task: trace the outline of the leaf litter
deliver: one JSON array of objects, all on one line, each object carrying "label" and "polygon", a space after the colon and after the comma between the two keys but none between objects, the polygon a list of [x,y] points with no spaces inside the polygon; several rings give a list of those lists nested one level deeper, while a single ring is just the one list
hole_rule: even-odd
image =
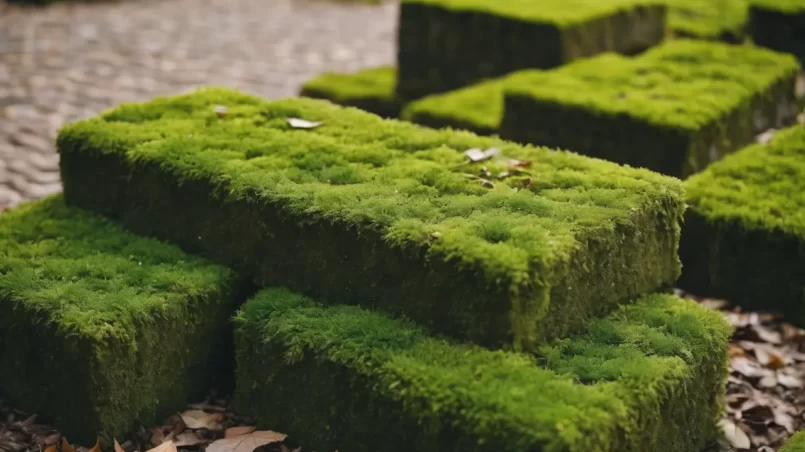
[{"label": "leaf litter", "polygon": [[784,321],[780,315],[755,312],[744,312],[739,308],[730,306],[726,301],[697,297],[681,292],[677,294],[695,300],[705,307],[720,311],[735,329],[729,348],[729,374],[726,389],[726,411],[719,424],[724,434],[722,441],[709,447],[706,452],[732,452],[743,451],[774,452],[794,433],[805,428],[805,359],[805,331]]},{"label": "leaf litter", "polygon": [[[290,450],[285,443],[286,435],[268,430],[258,430],[249,419],[240,417],[233,413],[228,399],[216,397],[213,393],[204,403],[191,404],[182,412],[171,415],[162,425],[149,428],[141,427],[139,434],[120,443],[115,438],[113,445],[114,452],[253,452],[257,449],[261,452],[301,452],[301,448]],[[37,424],[37,416],[29,416],[5,403],[0,396],[0,452],[102,452],[100,441],[90,448],[72,444],[53,427]]]}]

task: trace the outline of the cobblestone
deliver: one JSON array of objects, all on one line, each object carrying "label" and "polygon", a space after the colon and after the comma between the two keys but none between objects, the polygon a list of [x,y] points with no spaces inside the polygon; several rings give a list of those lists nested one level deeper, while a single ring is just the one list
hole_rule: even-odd
[{"label": "cobblestone", "polygon": [[398,5],[392,0],[382,5],[306,0],[122,0],[102,3],[66,2],[45,8],[10,6],[0,0],[0,212],[24,200],[37,198],[59,191],[58,159],[53,142],[59,127],[69,122],[88,117],[120,102],[145,100],[155,96],[176,94],[206,85],[226,86],[268,98],[294,96],[303,82],[322,71],[350,71],[393,62]]}]

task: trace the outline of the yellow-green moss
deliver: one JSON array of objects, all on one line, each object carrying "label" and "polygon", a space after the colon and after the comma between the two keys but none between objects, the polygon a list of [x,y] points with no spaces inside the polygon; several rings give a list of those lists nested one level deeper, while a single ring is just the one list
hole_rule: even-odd
[{"label": "yellow-green moss", "polygon": [[686,452],[699,450],[715,433],[715,422],[720,413],[726,375],[726,348],[731,329],[718,313],[668,295],[650,295],[606,318],[593,320],[578,335],[538,348],[536,357],[459,345],[429,336],[414,325],[355,307],[321,305],[284,290],[266,290],[247,302],[236,317],[237,407],[258,419],[259,426],[283,431],[312,450],[389,451],[393,450],[448,451]]},{"label": "yellow-green moss", "polygon": [[675,35],[702,39],[719,40],[737,43],[743,41],[746,33],[749,5],[747,0],[668,0],[668,26]]},{"label": "yellow-green moss", "polygon": [[792,56],[764,49],[702,41],[677,40],[668,42],[632,59],[610,53],[550,71],[534,71],[505,86],[504,116],[501,127],[501,136],[518,141],[563,148],[680,177],[685,177],[735,149],[752,141],[756,134],[768,128],[792,123],[796,115],[793,84],[800,65]]},{"label": "yellow-green moss", "polygon": [[189,256],[176,247],[132,235],[104,218],[65,206],[60,195],[13,209],[0,216],[0,383],[21,409],[39,414],[42,419],[52,423],[73,440],[88,444],[99,434],[121,437],[132,432],[140,422],[151,426],[170,411],[183,407],[190,397],[201,396],[218,379],[227,378],[232,368],[229,359],[231,340],[228,318],[236,308],[240,284],[231,271]]},{"label": "yellow-green moss", "polygon": [[[682,202],[679,182],[647,171],[631,169],[569,153],[522,146],[459,132],[433,130],[312,99],[299,98],[270,102],[228,90],[210,89],[142,104],[126,104],[93,119],[72,124],[61,130],[58,141],[67,202],[117,216],[136,231],[162,236],[256,277],[262,285],[281,284],[325,297],[346,298],[406,315],[442,332],[496,346],[532,347],[543,338],[566,334],[590,316],[613,309],[621,301],[675,280],[678,272],[676,250]],[[469,164],[464,150],[499,146],[504,158]],[[293,129],[289,117],[324,122],[315,129]],[[510,167],[509,158],[530,162],[524,173]],[[486,185],[479,178],[485,166],[490,175]],[[228,108],[220,118],[215,105]]]},{"label": "yellow-green moss", "polygon": [[805,452],[805,431],[801,431],[792,436],[780,449],[779,452]]},{"label": "yellow-green moss", "polygon": [[304,84],[300,92],[301,96],[328,100],[339,105],[355,107],[388,118],[395,118],[399,116],[402,105],[397,99],[395,94],[396,78],[396,68],[388,66],[362,70],[351,74],[325,73],[310,80]]},{"label": "yellow-green moss", "polygon": [[685,182],[689,206],[680,253],[685,267],[680,284],[685,288],[706,295],[722,296],[748,308],[783,311],[788,320],[801,325],[805,324],[805,284],[801,276],[805,269],[805,182],[805,127],[798,125],[778,133],[768,145],[754,145],[735,153]]}]

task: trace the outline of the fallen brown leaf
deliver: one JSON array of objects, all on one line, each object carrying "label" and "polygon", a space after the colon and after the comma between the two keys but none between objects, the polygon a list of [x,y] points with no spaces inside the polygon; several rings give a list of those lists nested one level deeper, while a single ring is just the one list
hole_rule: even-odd
[{"label": "fallen brown leaf", "polygon": [[199,410],[188,410],[180,414],[180,417],[187,429],[214,429],[223,421],[225,416],[224,413],[219,412],[213,413],[209,413]]},{"label": "fallen brown leaf", "polygon": [[501,150],[498,148],[491,148],[484,150],[475,148],[464,151],[464,153],[473,163],[483,161],[491,158],[500,153]]},{"label": "fallen brown leaf", "polygon": [[48,447],[44,452],[75,452],[75,450],[65,437],[62,436],[60,442]]},{"label": "fallen brown leaf", "polygon": [[201,438],[193,432],[190,431],[186,431],[177,435],[174,440],[176,447],[189,447],[198,445],[202,444],[206,444],[210,442],[210,440],[203,438]]},{"label": "fallen brown leaf", "polygon": [[121,445],[120,445],[116,439],[114,439],[114,451],[117,452],[125,452],[125,451]]},{"label": "fallen brown leaf", "polygon": [[257,448],[272,443],[283,442],[287,436],[273,431],[254,431],[254,432],[229,438],[220,439],[214,442],[207,447],[206,452],[252,452]]},{"label": "fallen brown leaf", "polygon": [[100,452],[102,451],[100,443],[100,439],[96,440],[96,444],[87,452]]},{"label": "fallen brown leaf", "polygon": [[230,438],[242,435],[249,434],[255,431],[257,427],[249,426],[242,426],[240,427],[233,427],[226,429],[225,434],[225,438]]}]

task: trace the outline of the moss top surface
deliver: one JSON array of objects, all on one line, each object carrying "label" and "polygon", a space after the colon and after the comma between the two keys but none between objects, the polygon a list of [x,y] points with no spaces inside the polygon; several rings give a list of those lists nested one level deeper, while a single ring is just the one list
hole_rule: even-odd
[{"label": "moss top surface", "polygon": [[498,130],[504,111],[503,93],[508,78],[500,78],[490,80],[449,92],[431,95],[412,102],[406,105],[400,116],[406,120],[414,120],[419,115],[451,119],[483,129],[490,130]]},{"label": "moss top surface", "polygon": [[784,12],[785,13],[791,13],[798,14],[805,13],[805,0],[750,0],[751,6],[766,9]]},{"label": "moss top surface", "polygon": [[301,91],[303,95],[313,94],[322,95],[334,100],[363,98],[392,100],[396,98],[395,92],[397,73],[396,68],[388,66],[362,70],[351,74],[325,73],[306,82],[303,86]]},{"label": "moss top surface", "polygon": [[523,21],[549,23],[560,25],[571,25],[587,21],[594,18],[611,15],[617,12],[630,10],[636,7],[663,5],[664,0],[541,0],[536,2],[532,0],[498,0],[494,1],[484,0],[402,0],[403,5],[408,4],[417,4],[431,6],[453,11],[465,11],[486,13]]},{"label": "moss top surface", "polygon": [[800,431],[792,436],[779,450],[778,452],[805,452],[805,431]]},{"label": "moss top surface", "polygon": [[738,107],[754,94],[760,93],[784,77],[794,77],[799,67],[797,60],[791,55],[748,46],[737,46],[714,42],[681,39],[664,43],[633,59],[613,54],[606,54],[574,63],[552,71],[530,72],[529,77],[520,78],[517,84],[506,84],[506,95],[524,96],[540,101],[584,108],[611,115],[628,115],[656,125],[694,131],[724,116]]},{"label": "moss top surface", "polygon": [[805,240],[805,127],[798,125],[779,131],[767,145],[753,145],[728,156],[687,180],[685,184],[689,205],[699,214],[715,220],[736,221],[751,229],[779,230],[796,235]]},{"label": "moss top surface", "polygon": [[[155,163],[180,182],[195,179],[209,181],[238,197],[246,197],[279,206],[285,214],[303,221],[328,221],[380,233],[389,245],[427,250],[427,257],[452,261],[461,267],[474,269],[493,282],[527,288],[550,275],[552,266],[584,247],[587,239],[620,240],[610,232],[618,225],[632,225],[639,218],[682,206],[681,182],[643,169],[634,169],[569,153],[524,146],[462,132],[427,129],[400,121],[386,120],[354,108],[342,108],[321,100],[298,98],[270,102],[226,89],[210,88],[189,94],[137,104],[124,104],[95,118],[71,124],[61,130],[58,141],[59,152],[98,152],[125,155],[136,164]],[[470,163],[464,151],[473,148],[486,149],[498,146],[503,159]],[[317,128],[303,130],[289,125],[289,117],[324,122]],[[515,174],[509,158],[529,163],[528,174]],[[493,186],[476,178],[484,166],[492,174]],[[218,105],[227,107],[226,115],[215,114]]]},{"label": "moss top surface", "polygon": [[585,331],[573,337],[541,347],[537,353],[539,366],[532,356],[456,345],[430,337],[413,325],[355,307],[337,306],[324,307],[300,296],[280,289],[262,291],[236,315],[236,322],[262,334],[265,344],[283,344],[287,363],[311,357],[349,367],[369,377],[375,389],[400,402],[425,425],[439,425],[440,421],[456,419],[452,427],[478,438],[495,439],[502,450],[598,451],[623,449],[637,437],[646,436],[641,420],[651,419],[644,410],[655,410],[682,382],[693,380],[698,372],[726,366],[726,347],[731,328],[718,313],[668,295],[650,295],[606,317],[590,321]]},{"label": "moss top surface", "polygon": [[188,256],[177,247],[133,235],[107,220],[86,212],[66,207],[61,195],[22,205],[0,216],[0,302],[42,313],[66,334],[76,334],[102,341],[110,339],[133,342],[135,325],[173,316],[189,305],[217,295],[235,281],[231,271]]},{"label": "moss top surface", "polygon": [[737,35],[743,29],[748,19],[748,13],[749,5],[747,0],[668,0],[668,26],[673,30],[685,33],[687,35],[708,39],[717,39],[724,33],[731,32]]}]

